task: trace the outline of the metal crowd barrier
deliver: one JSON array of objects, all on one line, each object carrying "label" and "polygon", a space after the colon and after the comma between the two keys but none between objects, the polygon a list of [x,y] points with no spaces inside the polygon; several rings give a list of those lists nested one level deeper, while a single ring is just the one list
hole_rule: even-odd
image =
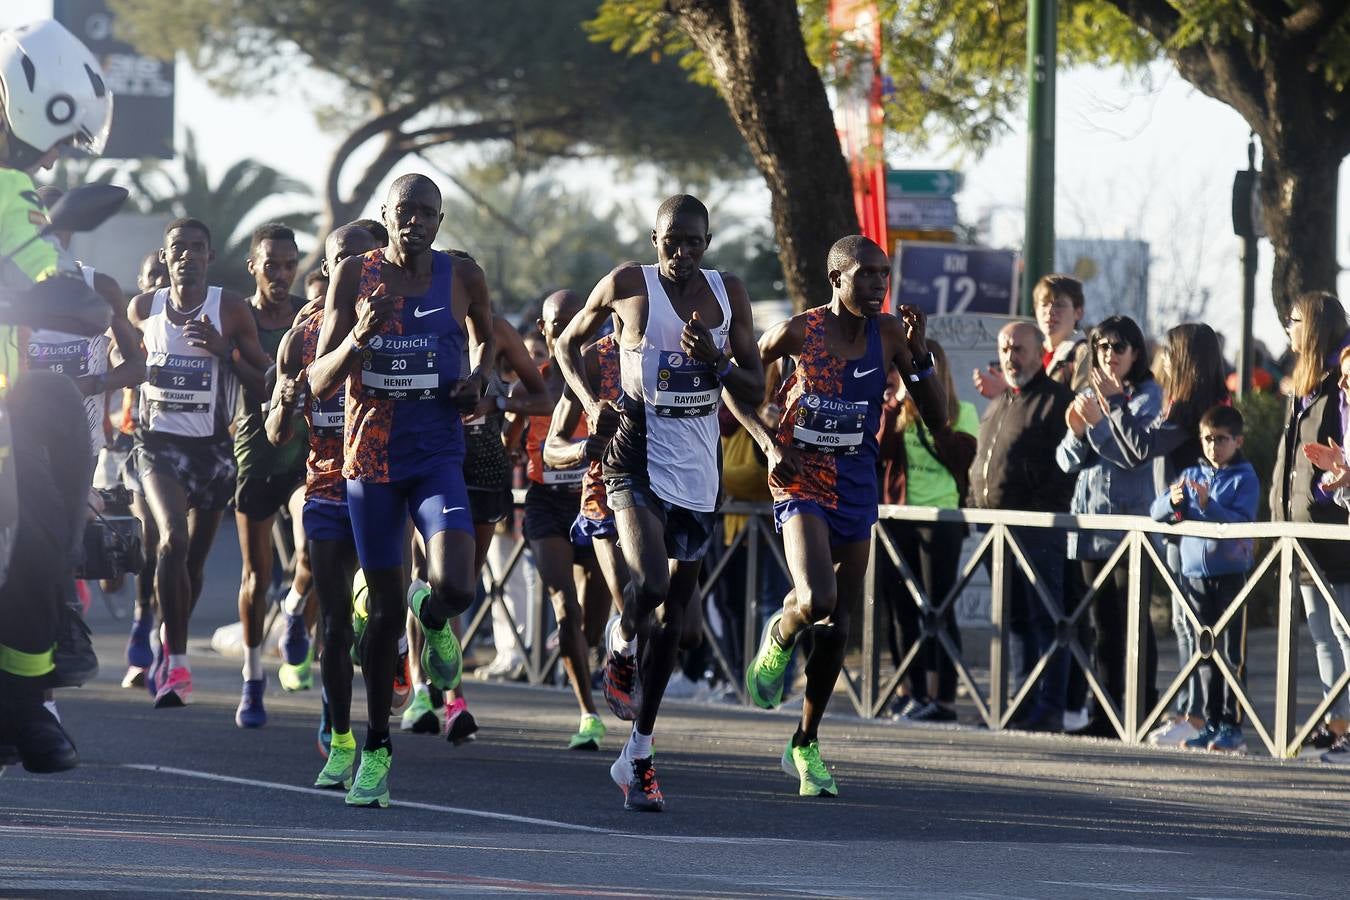
[{"label": "metal crowd barrier", "polygon": [[[1158,723],[1201,661],[1212,659],[1243,709],[1243,727],[1255,734],[1273,757],[1292,758],[1350,682],[1348,670],[1305,718],[1298,718],[1298,630],[1303,620],[1299,590],[1300,575],[1315,587],[1342,628],[1350,633],[1350,622],[1339,606],[1334,591],[1304,543],[1314,539],[1346,541],[1350,553],[1350,526],[1283,523],[1217,524],[1185,522],[1173,526],[1134,516],[1060,514],[881,506],[880,519],[924,525],[941,522],[966,523],[982,532],[947,597],[929,597],[883,527],[876,526],[862,606],[860,663],[843,671],[844,690],[859,717],[878,718],[928,640],[937,641],[952,664],[981,720],[991,729],[1006,729],[1027,702],[1055,653],[1066,648],[1086,679],[1089,690],[1123,742],[1139,744]],[[1201,624],[1185,601],[1179,604],[1196,635],[1196,651],[1151,705],[1147,705],[1144,628],[1151,627],[1149,574],[1175,596],[1183,593],[1154,542],[1162,537],[1259,538],[1266,546],[1242,588],[1213,627]],[[1017,537],[1017,529],[1048,529],[1124,532],[1124,537],[1082,597],[1051,597]],[[1259,583],[1276,567],[1278,592],[1274,711],[1263,719],[1248,688],[1215,649],[1217,640],[1227,629],[1240,627]],[[785,574],[788,569],[774,532],[770,505],[730,502],[720,512],[746,516],[744,526],[726,546],[718,539],[704,562],[700,586],[705,595],[716,588],[736,551],[745,548],[742,659],[751,659],[757,650],[760,555],[767,552]],[[1093,664],[1091,648],[1083,647],[1078,626],[1098,591],[1121,565],[1128,569],[1125,693],[1120,707],[1111,700]],[[463,631],[466,653],[496,606],[508,617],[531,684],[545,682],[558,659],[557,648],[545,653],[546,603],[536,597],[530,605],[536,639],[526,646],[504,593],[504,586],[524,558],[525,542],[518,537],[501,573],[484,566],[483,585],[486,598]],[[1010,687],[1009,620],[1011,579],[1016,571],[1024,575],[1055,624],[1055,641],[1016,688]],[[888,614],[877,597],[875,567],[880,552],[889,555],[918,610],[920,632],[896,668],[883,681],[877,619]],[[982,687],[942,622],[982,565],[989,570],[991,591],[988,688]],[[746,704],[741,670],[730,661],[705,617],[703,637],[741,702]],[[736,588],[723,584],[723,603],[736,596]],[[516,491],[517,506],[523,505],[524,491]]]}]

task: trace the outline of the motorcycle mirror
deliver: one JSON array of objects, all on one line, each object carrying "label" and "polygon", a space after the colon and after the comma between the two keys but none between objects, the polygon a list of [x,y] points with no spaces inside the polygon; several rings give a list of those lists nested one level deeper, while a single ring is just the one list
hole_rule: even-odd
[{"label": "motorcycle mirror", "polygon": [[127,189],[112,184],[92,183],[78,186],[65,193],[48,212],[49,224],[41,230],[44,236],[57,232],[87,232],[96,229],[115,214],[129,197]]}]

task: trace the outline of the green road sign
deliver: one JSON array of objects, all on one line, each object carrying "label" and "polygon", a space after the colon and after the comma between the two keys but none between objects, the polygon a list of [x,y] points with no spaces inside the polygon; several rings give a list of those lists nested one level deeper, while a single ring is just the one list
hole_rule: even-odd
[{"label": "green road sign", "polygon": [[963,176],[958,171],[912,169],[908,170],[887,170],[886,185],[888,195],[940,197],[950,197],[960,190],[963,184]]}]

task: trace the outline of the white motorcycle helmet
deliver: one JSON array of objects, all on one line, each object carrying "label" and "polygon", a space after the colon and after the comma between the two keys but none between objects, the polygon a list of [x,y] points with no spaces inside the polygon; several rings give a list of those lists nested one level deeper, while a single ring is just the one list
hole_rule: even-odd
[{"label": "white motorcycle helmet", "polygon": [[60,23],[50,18],[0,32],[0,106],[10,143],[8,164],[24,169],[63,141],[92,156],[102,154],[112,120],[113,97],[103,78],[100,64],[87,47]]}]

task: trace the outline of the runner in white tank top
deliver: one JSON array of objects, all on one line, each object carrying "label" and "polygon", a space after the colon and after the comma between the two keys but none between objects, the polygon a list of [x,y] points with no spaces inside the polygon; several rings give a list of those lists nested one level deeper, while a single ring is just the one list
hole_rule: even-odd
[{"label": "runner in white tank top", "polygon": [[169,269],[170,287],[136,295],[129,307],[130,323],[141,330],[147,353],[147,376],[140,397],[140,425],[134,437],[133,459],[142,492],[161,546],[157,558],[156,596],[163,623],[163,652],[145,676],[158,707],[181,706],[191,700],[191,678],[186,655],[188,620],[201,584],[205,555],[235,487],[235,462],[228,428],[239,382],[258,395],[264,395],[264,373],[272,362],[259,344],[254,318],[242,296],[206,285],[206,268],[213,258],[208,227],[195,219],[179,219],[168,225],[161,254]]},{"label": "runner in white tank top", "polygon": [[[48,329],[37,329],[30,334],[27,352],[29,369],[44,369],[68,375],[75,381],[84,397],[84,406],[90,434],[91,452],[97,456],[102,451],[111,435],[109,415],[111,391],[135,385],[141,381],[143,365],[139,336],[126,317],[126,299],[116,281],[78,260],[76,264],[88,287],[109,303],[113,313],[109,331],[92,338]],[[51,185],[38,188],[37,193],[44,208],[50,211],[65,192]],[[53,235],[64,250],[70,251],[72,232],[58,231]],[[109,359],[115,349],[117,357]]]},{"label": "runner in white tank top", "polygon": [[[620,545],[636,588],[632,599],[606,629],[605,699],[618,717],[635,721],[633,730],[610,774],[624,792],[626,809],[661,810],[664,802],[652,763],[651,738],[662,695],[675,663],[681,638],[700,629],[697,613],[689,611],[702,558],[711,540],[720,485],[719,434],[716,415],[723,388],[749,405],[763,401],[764,378],[753,330],[749,298],[740,280],[698,266],[710,240],[706,207],[690,195],[676,195],[661,205],[651,237],[658,254],[658,266],[621,265],[596,286],[585,307],[558,340],[558,361],[570,388],[586,409],[593,435],[613,435],[607,446],[591,441],[603,455],[605,483],[620,535]],[[582,348],[611,314],[615,318],[621,358],[622,410],[599,399],[586,376]],[[636,659],[639,632],[647,645],[647,682],[638,684]],[[664,604],[661,622],[654,614]],[[668,562],[678,561],[673,576]]]}]

